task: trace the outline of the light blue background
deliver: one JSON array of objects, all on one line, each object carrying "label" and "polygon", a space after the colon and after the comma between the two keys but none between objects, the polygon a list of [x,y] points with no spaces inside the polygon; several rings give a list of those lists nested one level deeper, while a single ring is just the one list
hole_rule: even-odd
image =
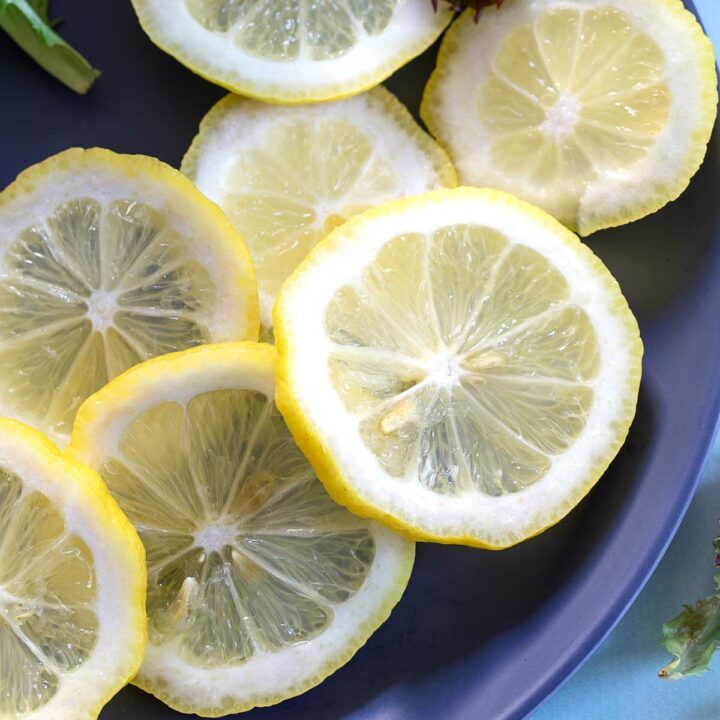
[{"label": "light blue background", "polygon": [[[592,658],[553,696],[532,716],[532,720],[720,720],[720,657],[716,658],[711,671],[702,676],[671,682],[657,679],[657,671],[670,659],[659,641],[662,623],[678,614],[683,603],[691,602],[711,592],[714,556],[712,541],[720,531],[720,444],[718,444],[706,469],[696,496],[680,529],[666,555],[648,584],[624,619]],[[699,11],[720,57],[720,0],[695,0]]]}]

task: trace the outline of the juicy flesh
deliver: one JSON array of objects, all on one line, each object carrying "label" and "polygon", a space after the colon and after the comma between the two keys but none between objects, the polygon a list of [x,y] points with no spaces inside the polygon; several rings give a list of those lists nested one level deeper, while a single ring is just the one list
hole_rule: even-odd
[{"label": "juicy flesh", "polygon": [[220,202],[230,219],[246,240],[256,266],[264,330],[267,337],[273,303],[281,285],[319,240],[349,217],[396,195],[399,181],[395,167],[389,160],[378,155],[370,138],[349,122],[337,119],[285,121],[270,128],[259,145],[234,162],[226,178],[226,191]]},{"label": "juicy flesh", "polygon": [[162,214],[141,202],[115,201],[104,207],[91,198],[78,198],[59,205],[45,223],[28,227],[10,244],[0,262],[0,397],[5,407],[45,431],[68,435],[77,409],[86,398],[129,367],[148,358],[207,342],[210,338],[207,326],[215,300],[215,287],[206,270],[189,256],[185,239],[166,226]]},{"label": "juicy flesh", "polygon": [[382,33],[392,18],[398,0],[286,0],[282,3],[275,0],[186,0],[189,11],[198,22],[210,31],[227,34],[244,52],[277,61],[284,61],[305,58],[317,61],[331,60],[346,55],[362,38]]},{"label": "juicy flesh", "polygon": [[585,311],[571,302],[569,288],[562,274],[539,253],[521,244],[511,244],[503,234],[480,225],[451,225],[427,235],[417,233],[398,236],[387,242],[354,283],[338,289],[326,309],[325,328],[331,347],[328,360],[331,382],[354,420],[365,443],[386,472],[398,480],[417,482],[434,492],[452,495],[479,493],[495,496],[516,492],[536,482],[549,470],[553,457],[568,449],[584,429],[593,401],[592,381],[598,372],[599,352],[594,329]]},{"label": "juicy flesh", "polygon": [[205,668],[239,665],[258,652],[276,652],[319,635],[331,623],[335,608],[353,596],[361,586],[374,559],[375,543],[366,523],[332,502],[295,444],[273,402],[260,393],[242,390],[219,390],[194,396],[185,406],[170,401],[152,408],[135,420],[122,435],[117,456],[106,461],[100,473],[138,531],[147,549],[149,626],[151,643],[168,646],[188,663]]},{"label": "juicy flesh", "polygon": [[24,488],[20,478],[0,468],[0,679],[0,718],[15,718],[38,709],[49,702],[58,690],[62,675],[78,668],[88,658],[96,643],[98,623],[94,610],[96,587],[92,556],[84,542],[66,529],[63,519],[44,495]]},{"label": "juicy flesh", "polygon": [[579,198],[588,184],[603,174],[624,172],[646,158],[668,121],[671,105],[663,54],[656,42],[630,22],[625,13],[613,7],[589,9],[563,8],[549,10],[541,14],[532,25],[519,26],[508,35],[493,62],[492,70],[481,88],[478,107],[483,126],[493,137],[489,155],[494,169],[510,178],[518,179],[539,194],[550,188],[554,204],[553,213],[565,220],[575,217]]}]

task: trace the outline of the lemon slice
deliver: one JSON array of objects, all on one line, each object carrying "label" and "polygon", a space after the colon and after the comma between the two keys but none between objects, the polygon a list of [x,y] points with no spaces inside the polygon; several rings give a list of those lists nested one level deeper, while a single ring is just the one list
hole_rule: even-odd
[{"label": "lemon slice", "polygon": [[0,679],[0,718],[30,720],[94,720],[105,703],[135,674],[142,660],[146,637],[144,605],[145,581],[144,551],[137,535],[97,475],[81,465],[62,458],[56,448],[38,432],[10,419],[0,419]]},{"label": "lemon slice", "polygon": [[544,212],[500,191],[458,188],[397,201],[359,215],[329,235],[286,282],[275,308],[275,329],[280,357],[277,402],[292,432],[332,496],[360,515],[376,518],[419,539],[500,548],[526,539],[558,521],[590,490],[621,446],[635,411],[643,354],[637,325],[617,285],[600,261],[573,235]]},{"label": "lemon slice", "polygon": [[435,13],[427,0],[250,0],[132,0],[143,28],[156,44],[198,74],[235,92],[268,101],[292,103],[338,99],[375,86],[432,44],[451,20],[452,13],[444,8]]},{"label": "lemon slice", "polygon": [[273,402],[276,354],[272,346],[247,343],[203,347],[150,361],[126,373],[88,400],[77,415],[70,452],[98,470],[139,533],[147,549],[149,646],[146,658],[134,682],[178,710],[213,716],[243,711],[257,705],[270,705],[309,689],[346,662],[387,617],[407,585],[414,556],[414,544],[373,522],[356,518],[330,499],[291,437]]},{"label": "lemon slice", "polygon": [[22,173],[0,196],[0,366],[0,414],[14,417],[46,432],[60,444],[67,441],[75,412],[83,400],[125,369],[147,358],[208,342],[257,338],[258,320],[254,272],[245,245],[218,208],[201,195],[183,175],[156,160],[139,156],[125,156],[99,149],[83,151],[75,149],[60,154]]},{"label": "lemon slice", "polygon": [[540,206],[582,235],[644,217],[680,195],[702,162],[716,115],[717,83],[713,48],[697,22],[679,0],[586,0],[512,0],[499,10],[487,9],[476,26],[466,12],[444,38],[437,65],[425,91],[421,113],[430,130],[451,153],[462,183],[504,189]]},{"label": "lemon slice", "polygon": [[279,287],[314,245],[330,230],[352,215],[387,200],[455,184],[455,173],[445,153],[422,131],[401,103],[389,91],[379,87],[365,94],[342,101],[312,106],[279,107],[231,96],[220,101],[203,120],[200,131],[184,159],[182,169],[205,194],[220,205],[247,242],[257,270],[261,318],[264,336],[271,337],[272,309]]}]

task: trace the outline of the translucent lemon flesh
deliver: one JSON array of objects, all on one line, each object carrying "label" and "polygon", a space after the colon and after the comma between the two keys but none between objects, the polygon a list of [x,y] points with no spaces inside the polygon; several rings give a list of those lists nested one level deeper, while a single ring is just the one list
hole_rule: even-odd
[{"label": "translucent lemon flesh", "polygon": [[377,198],[392,197],[401,184],[392,160],[378,155],[370,138],[355,126],[340,119],[312,120],[281,123],[269,129],[260,147],[251,149],[234,162],[227,175],[227,187],[231,189],[219,200],[229,218],[245,238],[255,262],[261,300],[268,318],[274,300],[283,282],[322,237],[349,217],[371,206]]},{"label": "translucent lemon flesh", "polygon": [[205,268],[191,256],[187,240],[168,226],[162,213],[144,203],[119,199],[102,205],[94,199],[79,197],[60,203],[43,224],[30,225],[9,243],[0,261],[0,393],[4,406],[50,434],[68,435],[76,411],[82,401],[128,367],[147,358],[207,342],[217,288]]},{"label": "translucent lemon flesh", "polygon": [[281,2],[274,0],[185,0],[190,13],[206,29],[228,35],[236,45],[248,54],[278,61],[294,60],[303,57],[318,61],[334,59],[343,56],[363,38],[378,35],[388,26],[397,4],[397,0],[292,0]]},{"label": "translucent lemon flesh", "polygon": [[150,644],[165,646],[189,665],[206,669],[241,666],[258,654],[274,653],[316,637],[329,627],[337,608],[354,596],[364,581],[375,558],[375,540],[366,523],[332,502],[292,439],[272,400],[259,392],[247,390],[218,390],[195,395],[186,405],[167,401],[144,412],[123,431],[116,455],[104,461],[100,471],[109,488],[139,532],[147,551]]},{"label": "translucent lemon flesh", "polygon": [[624,11],[611,6],[585,9],[563,7],[542,12],[533,24],[518,26],[506,37],[481,88],[477,110],[483,127],[496,139],[491,141],[490,156],[498,171],[534,188],[535,193],[550,187],[561,218],[577,213],[578,198],[599,173],[625,171],[647,157],[668,122],[672,99],[666,80],[667,71],[664,55],[657,43],[628,19]]},{"label": "translucent lemon flesh", "polygon": [[98,622],[94,609],[97,593],[97,587],[92,556],[87,546],[79,537],[68,530],[62,517],[44,494],[25,488],[17,475],[0,468],[0,679],[0,718],[18,718],[42,709],[58,692],[62,676],[79,668],[90,656],[97,642]]},{"label": "translucent lemon flesh", "polygon": [[595,397],[592,382],[597,373],[600,355],[595,330],[586,312],[571,301],[567,280],[547,258],[523,244],[511,243],[503,233],[479,224],[456,224],[426,234],[410,233],[391,238],[354,283],[338,288],[325,311],[325,331],[332,345],[328,358],[330,381],[359,427],[362,440],[388,474],[398,482],[417,483],[436,493],[455,496],[474,494],[497,496],[515,493],[539,481],[550,469],[554,457],[565,452],[584,430]]}]

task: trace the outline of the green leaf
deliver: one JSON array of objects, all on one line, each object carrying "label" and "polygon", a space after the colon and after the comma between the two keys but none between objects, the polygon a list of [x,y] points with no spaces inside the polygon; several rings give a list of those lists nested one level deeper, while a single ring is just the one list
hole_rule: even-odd
[{"label": "green leaf", "polygon": [[35,12],[42,20],[48,24],[50,24],[49,15],[49,0],[28,0],[28,2]]},{"label": "green leaf", "polygon": [[89,89],[100,73],[81,55],[63,40],[50,26],[48,18],[48,0],[0,0],[0,28],[4,29],[16,43],[47,71],[76,92],[83,94]]},{"label": "green leaf", "polygon": [[[687,605],[681,613],[663,626],[663,641],[667,650],[676,658],[659,672],[660,678],[677,679],[706,672],[714,652],[720,645],[720,575],[716,575],[714,582],[716,591],[708,597],[700,600],[693,606]],[[720,552],[720,537],[715,542],[716,551]]]}]

